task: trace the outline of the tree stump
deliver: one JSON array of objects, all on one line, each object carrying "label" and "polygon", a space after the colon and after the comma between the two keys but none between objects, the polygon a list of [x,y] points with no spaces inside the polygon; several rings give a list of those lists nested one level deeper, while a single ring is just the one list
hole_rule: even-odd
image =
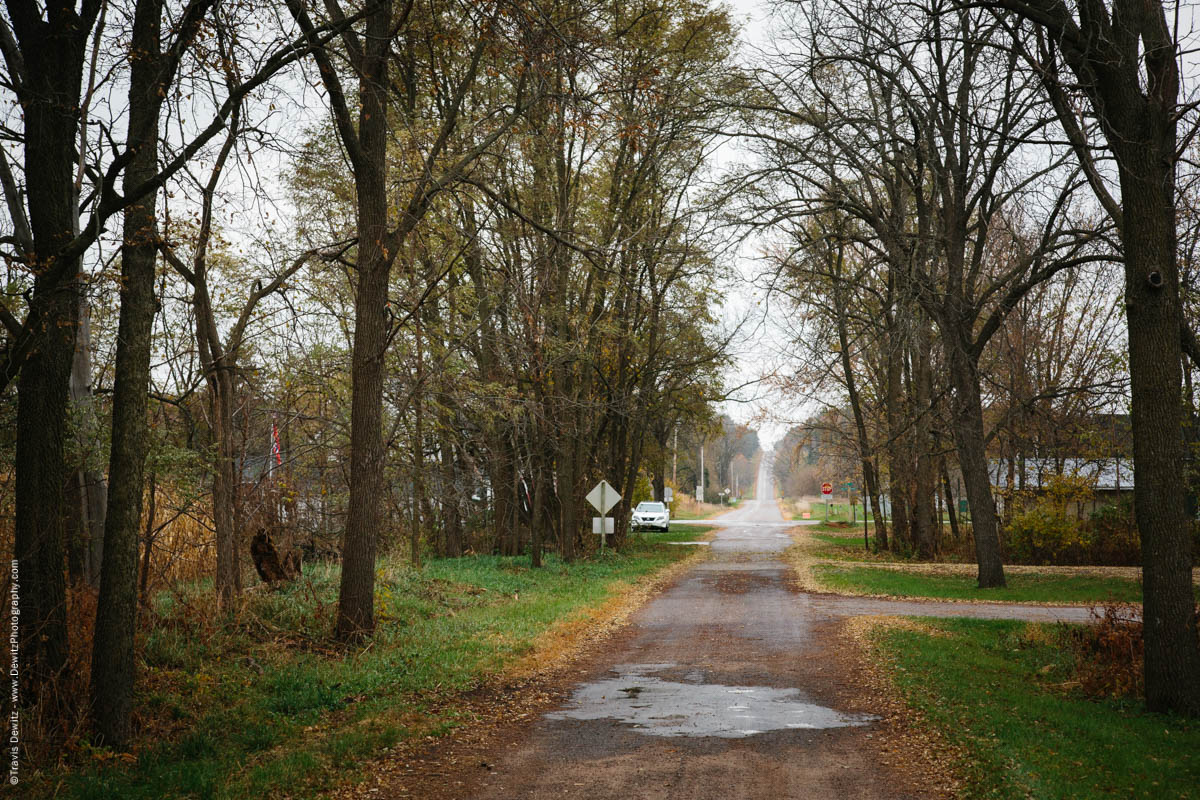
[{"label": "tree stump", "polygon": [[296,579],[301,574],[301,556],[298,550],[292,549],[281,559],[268,531],[264,528],[260,528],[253,538],[250,547],[252,559],[259,576],[265,583],[272,584]]}]

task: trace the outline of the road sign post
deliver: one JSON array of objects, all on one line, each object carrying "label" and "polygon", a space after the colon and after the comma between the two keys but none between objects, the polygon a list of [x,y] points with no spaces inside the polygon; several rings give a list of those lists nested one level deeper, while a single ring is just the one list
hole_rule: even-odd
[{"label": "road sign post", "polygon": [[830,482],[823,482],[821,486],[821,491],[825,501],[825,522],[828,523],[829,519],[829,507],[830,499],[833,489],[833,484]]},{"label": "road sign post", "polygon": [[614,532],[614,522],[612,518],[606,516],[608,511],[620,501],[621,495],[606,480],[602,480],[587,494],[586,499],[602,516],[593,518],[593,533],[601,535],[601,549],[604,549],[606,536]]}]

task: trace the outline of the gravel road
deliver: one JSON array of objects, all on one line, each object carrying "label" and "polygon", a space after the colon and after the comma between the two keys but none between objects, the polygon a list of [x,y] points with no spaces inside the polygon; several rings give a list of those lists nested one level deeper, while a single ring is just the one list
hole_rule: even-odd
[{"label": "gravel road", "polygon": [[[589,668],[561,706],[534,723],[492,759],[488,773],[472,785],[470,797],[491,800],[522,798],[684,798],[691,800],[758,798],[906,798],[923,796],[919,779],[883,764],[872,734],[878,721],[864,709],[853,710],[854,678],[844,667],[831,629],[848,613],[874,613],[874,601],[851,599],[858,611],[844,611],[833,598],[796,593],[780,555],[792,543],[774,502],[752,502],[725,517],[709,549],[712,555],[641,610],[632,623]],[[768,464],[759,476],[759,497],[772,497]],[[893,613],[894,603],[878,613]]]}]

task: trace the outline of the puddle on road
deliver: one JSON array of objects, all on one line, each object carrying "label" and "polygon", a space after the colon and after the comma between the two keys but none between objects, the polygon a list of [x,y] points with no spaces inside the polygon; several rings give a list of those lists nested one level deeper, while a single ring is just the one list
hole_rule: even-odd
[{"label": "puddle on road", "polygon": [[573,692],[570,709],[548,714],[548,718],[586,720],[615,719],[631,725],[643,734],[662,736],[741,738],[771,731],[794,729],[821,729],[867,725],[879,718],[872,715],[842,713],[829,708],[799,701],[800,690],[755,686],[732,686],[697,683],[684,683],[660,679],[650,674],[677,666],[671,663],[616,666],[617,677],[582,686]]}]

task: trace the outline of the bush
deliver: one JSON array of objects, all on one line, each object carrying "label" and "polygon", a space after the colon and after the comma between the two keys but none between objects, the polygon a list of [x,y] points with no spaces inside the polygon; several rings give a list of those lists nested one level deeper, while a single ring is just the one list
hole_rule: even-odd
[{"label": "bush", "polygon": [[1088,696],[1102,698],[1141,697],[1144,693],[1143,668],[1143,625],[1138,619],[1140,610],[1136,605],[1108,605],[1104,606],[1102,614],[1092,610],[1095,624],[1070,628],[1070,641],[1076,657],[1075,675],[1081,690]]},{"label": "bush", "polygon": [[1104,565],[1137,566],[1141,563],[1140,537],[1133,516],[1132,503],[1128,499],[1119,503],[1105,506],[1092,514],[1089,523],[1089,529],[1091,542],[1089,563]]},{"label": "bush", "polygon": [[1043,503],[1038,503],[1028,510],[1015,515],[1009,524],[1007,539],[1009,555],[1012,560],[1019,563],[1042,564],[1056,564],[1084,560],[1089,543],[1084,531],[1076,522],[1067,518],[1065,514]]}]

